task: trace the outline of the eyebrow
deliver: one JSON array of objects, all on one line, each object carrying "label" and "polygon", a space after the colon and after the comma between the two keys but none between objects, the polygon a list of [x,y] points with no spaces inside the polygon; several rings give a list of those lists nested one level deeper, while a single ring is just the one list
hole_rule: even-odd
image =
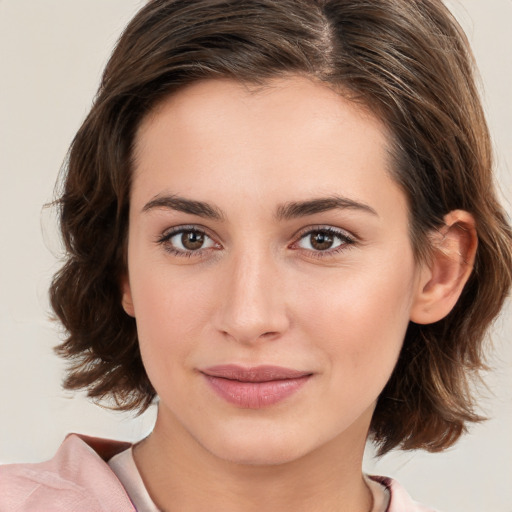
[{"label": "eyebrow", "polygon": [[[351,209],[369,213],[378,217],[377,213],[373,208],[366,204],[344,197],[335,195],[324,198],[318,198],[304,201],[294,202],[289,202],[278,206],[275,216],[276,220],[288,220],[307,216],[331,210],[340,209]],[[146,203],[141,212],[146,212],[156,209],[169,209],[220,221],[225,219],[225,216],[219,208],[206,202],[188,199],[175,195],[158,196]]]},{"label": "eyebrow", "polygon": [[224,215],[220,209],[205,202],[188,199],[174,195],[169,196],[160,196],[155,198],[150,201],[143,207],[142,212],[147,212],[156,209],[169,209],[216,220],[224,220]]},{"label": "eyebrow", "polygon": [[358,210],[364,212],[369,213],[378,217],[377,213],[373,208],[366,204],[344,197],[335,195],[325,198],[321,198],[298,202],[290,202],[278,207],[276,214],[277,220],[289,220],[294,218],[298,218],[336,209],[343,209]]}]

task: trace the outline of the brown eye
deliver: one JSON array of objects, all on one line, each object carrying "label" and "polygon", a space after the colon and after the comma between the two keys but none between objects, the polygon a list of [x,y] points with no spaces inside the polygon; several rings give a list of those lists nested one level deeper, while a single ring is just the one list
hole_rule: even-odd
[{"label": "brown eye", "polygon": [[176,229],[169,233],[162,236],[158,241],[169,252],[176,255],[190,255],[194,253],[200,254],[204,249],[218,248],[220,247],[215,241],[204,232],[198,229],[191,228],[189,229]]},{"label": "brown eye", "polygon": [[320,253],[324,252],[328,254],[336,252],[337,249],[341,250],[355,243],[354,239],[343,231],[329,227],[324,228],[314,229],[304,233],[295,245],[297,247],[316,253]]},{"label": "brown eye", "polygon": [[313,248],[317,250],[322,251],[329,249],[333,246],[334,240],[334,236],[329,233],[325,232],[316,232],[309,235],[310,237],[310,243]]},{"label": "brown eye", "polygon": [[191,251],[200,249],[204,245],[205,238],[204,234],[197,231],[184,231],[181,236],[181,243],[184,248]]}]

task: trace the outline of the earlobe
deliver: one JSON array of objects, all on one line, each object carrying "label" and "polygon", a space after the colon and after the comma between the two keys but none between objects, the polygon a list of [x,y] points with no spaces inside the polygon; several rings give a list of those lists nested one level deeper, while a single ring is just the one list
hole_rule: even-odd
[{"label": "earlobe", "polygon": [[455,305],[472,271],[478,243],[474,218],[467,211],[455,210],[444,216],[445,225],[438,231],[432,234],[432,259],[424,265],[421,270],[411,312],[411,321],[420,324],[427,324],[436,322],[448,315]]},{"label": "earlobe", "polygon": [[122,299],[122,306],[125,312],[131,317],[135,317],[135,313],[133,303],[130,284],[128,276],[124,276],[121,283]]}]

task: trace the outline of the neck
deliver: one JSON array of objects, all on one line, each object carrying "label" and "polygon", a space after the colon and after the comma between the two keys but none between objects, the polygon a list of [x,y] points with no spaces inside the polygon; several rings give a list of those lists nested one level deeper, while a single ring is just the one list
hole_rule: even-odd
[{"label": "neck", "polygon": [[301,512],[353,512],[370,511],[372,507],[372,496],[364,480],[361,469],[365,438],[355,439],[347,435],[336,438],[298,459],[280,464],[264,465],[241,464],[219,458],[207,451],[194,439],[176,425],[169,429],[160,418],[160,413],[153,434],[134,448],[134,458],[150,495],[160,510],[170,512],[186,510],[191,512],[204,511],[207,503],[209,511],[236,512],[278,512],[288,511]]}]

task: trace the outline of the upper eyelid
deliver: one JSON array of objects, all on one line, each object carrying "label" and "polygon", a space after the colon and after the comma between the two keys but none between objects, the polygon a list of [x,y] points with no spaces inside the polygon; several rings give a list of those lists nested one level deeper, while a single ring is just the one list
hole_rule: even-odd
[{"label": "upper eyelid", "polygon": [[[291,237],[298,236],[301,234],[306,234],[310,232],[315,231],[329,230],[334,231],[351,236],[356,237],[356,235],[350,231],[346,229],[331,225],[327,224],[313,224],[301,228],[295,231],[294,235]],[[184,224],[170,227],[165,229],[162,234],[185,231],[189,230],[192,231],[199,231],[208,234],[211,230],[205,226],[198,224]]]},{"label": "upper eyelid", "polygon": [[328,231],[333,233],[338,234],[342,237],[348,238],[356,241],[359,237],[354,233],[348,230],[330,225],[313,225],[302,228],[295,233],[294,238],[297,240],[307,235],[315,232],[324,231]]},{"label": "upper eyelid", "polygon": [[182,225],[171,227],[166,229],[158,236],[158,240],[168,239],[177,234],[183,232],[190,231],[194,231],[199,232],[205,235],[214,240],[219,237],[213,236],[208,228],[201,225],[193,224],[188,225]]}]

